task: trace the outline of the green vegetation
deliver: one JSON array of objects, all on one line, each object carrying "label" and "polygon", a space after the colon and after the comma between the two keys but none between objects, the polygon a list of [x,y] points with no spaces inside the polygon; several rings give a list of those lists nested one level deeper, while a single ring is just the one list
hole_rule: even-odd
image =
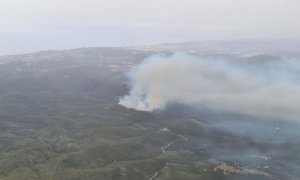
[{"label": "green vegetation", "polygon": [[[2,57],[0,68],[0,180],[147,180],[154,176],[156,172],[155,180],[192,180],[255,179],[252,175],[225,174],[220,171],[215,172],[214,167],[222,161],[232,163],[244,158],[242,151],[254,148],[273,155],[271,150],[276,148],[277,152],[281,152],[283,147],[262,143],[220,132],[205,129],[197,120],[193,119],[196,115],[185,109],[175,107],[168,112],[147,113],[126,109],[118,105],[118,98],[128,91],[123,73],[145,57],[158,51],[156,50],[139,50],[120,48],[92,48],[66,51],[55,51],[15,56]],[[288,159],[293,163],[299,160],[299,144],[290,148],[292,153],[288,156],[280,156],[281,160]],[[262,162],[256,167],[261,169],[267,162]],[[206,119],[202,115],[200,119],[205,124]],[[278,173],[282,180],[287,176]],[[158,131],[168,127],[168,131]],[[275,167],[281,167],[281,163]],[[264,179],[267,177],[258,177]]]}]

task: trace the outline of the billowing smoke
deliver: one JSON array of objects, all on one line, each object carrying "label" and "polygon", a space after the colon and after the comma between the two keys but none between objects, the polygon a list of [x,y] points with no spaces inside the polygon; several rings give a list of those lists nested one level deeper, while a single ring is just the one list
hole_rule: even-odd
[{"label": "billowing smoke", "polygon": [[129,74],[130,86],[131,88],[129,94],[120,99],[119,104],[128,108],[132,108],[141,111],[152,111],[158,109],[164,109],[169,103],[177,103],[200,107],[204,106],[215,109],[261,116],[276,117],[295,119],[300,118],[300,62],[294,59],[254,60],[236,59],[228,60],[203,58],[184,54],[175,54],[170,56],[162,55],[158,55],[148,58],[141,64],[133,68]]}]

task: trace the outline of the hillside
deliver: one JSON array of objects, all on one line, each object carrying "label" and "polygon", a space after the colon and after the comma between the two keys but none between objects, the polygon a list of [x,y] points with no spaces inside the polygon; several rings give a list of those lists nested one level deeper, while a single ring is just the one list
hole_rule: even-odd
[{"label": "hillside", "polygon": [[232,113],[216,112],[204,108],[200,110],[178,104],[171,105],[167,110],[148,112],[141,112],[124,108],[118,104],[119,98],[128,92],[126,73],[135,65],[142,62],[146,57],[159,53],[168,55],[174,52],[183,52],[199,56],[214,58],[231,58],[243,60],[248,59],[259,61],[289,56],[296,58],[300,57],[296,52],[280,54],[265,51],[254,54],[245,50],[238,53],[199,45],[173,44],[167,45],[140,47],[106,48],[87,48],[59,51],[46,51],[30,54],[7,56],[0,57],[0,180],[36,180],[40,179],[59,180],[93,179],[114,180],[184,180],[261,179],[297,179],[300,175],[299,163],[300,159],[299,152],[300,148],[298,128],[299,124],[294,122],[284,123],[279,120],[270,121],[264,120],[253,122],[251,116]]}]

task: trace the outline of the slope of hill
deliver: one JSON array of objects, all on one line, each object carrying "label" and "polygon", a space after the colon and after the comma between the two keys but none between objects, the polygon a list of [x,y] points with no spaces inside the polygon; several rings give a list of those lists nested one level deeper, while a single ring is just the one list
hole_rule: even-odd
[{"label": "slope of hill", "polygon": [[[299,152],[300,144],[298,140],[282,139],[275,141],[270,141],[269,137],[275,134],[283,138],[287,131],[296,132],[298,124],[287,125],[277,121],[262,121],[247,127],[252,117],[243,115],[218,112],[202,109],[201,111],[181,105],[172,105],[166,111],[140,112],[122,107],[118,105],[119,98],[128,92],[125,73],[134,65],[141,62],[144,58],[157,53],[169,54],[180,51],[200,56],[264,60],[274,58],[275,54],[262,54],[249,56],[210,49],[183,44],[146,47],[107,48],[90,48],[61,51],[47,51],[30,54],[0,57],[0,179],[7,180],[38,179],[61,180],[65,179],[142,180],[170,180],[183,179],[187,180],[232,179],[295,179],[300,176],[299,164],[300,160]],[[260,127],[263,131],[256,134],[235,133],[223,126],[224,121],[229,126],[245,129]],[[294,54],[295,58],[300,58]]]}]

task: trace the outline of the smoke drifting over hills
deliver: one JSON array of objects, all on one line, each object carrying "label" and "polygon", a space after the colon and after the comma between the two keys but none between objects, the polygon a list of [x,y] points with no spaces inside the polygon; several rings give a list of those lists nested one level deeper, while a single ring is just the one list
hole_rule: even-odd
[{"label": "smoke drifting over hills", "polygon": [[141,64],[133,68],[129,74],[130,86],[131,88],[129,94],[120,99],[119,104],[127,108],[132,108],[141,111],[152,111],[158,109],[164,109],[169,103],[177,103],[195,106],[204,106],[218,110],[222,110],[259,116],[264,117],[275,117],[293,119],[300,118],[300,62],[294,59],[278,59],[263,61],[234,59],[234,60],[211,59],[198,57],[185,54],[175,54],[170,56],[158,55],[148,58]]}]

